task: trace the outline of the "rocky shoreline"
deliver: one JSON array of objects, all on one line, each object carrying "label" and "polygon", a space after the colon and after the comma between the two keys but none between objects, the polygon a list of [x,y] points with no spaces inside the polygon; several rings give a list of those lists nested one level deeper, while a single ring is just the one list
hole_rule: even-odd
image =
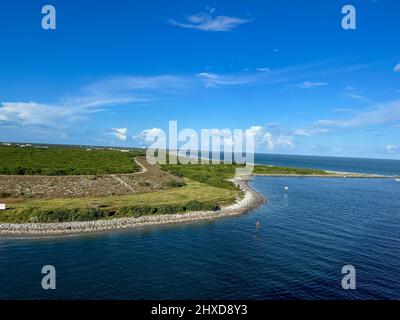
[{"label": "rocky shoreline", "polygon": [[242,176],[237,176],[232,180],[242,191],[243,197],[231,205],[224,207],[217,211],[202,211],[165,215],[144,216],[136,218],[123,218],[108,220],[85,221],[79,222],[40,223],[26,223],[20,224],[0,223],[0,235],[30,236],[51,235],[63,235],[114,230],[128,229],[152,225],[159,225],[210,220],[222,217],[240,215],[250,211],[262,205],[265,201],[264,197],[258,193],[247,184],[252,177],[246,174]]}]

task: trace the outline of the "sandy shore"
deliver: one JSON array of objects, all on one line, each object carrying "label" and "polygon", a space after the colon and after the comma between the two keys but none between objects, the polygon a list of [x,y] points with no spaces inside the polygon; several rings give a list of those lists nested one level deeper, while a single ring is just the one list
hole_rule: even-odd
[{"label": "sandy shore", "polygon": [[128,229],[151,225],[158,225],[210,220],[221,217],[239,215],[245,213],[262,205],[265,201],[264,197],[258,193],[247,184],[252,176],[236,176],[232,181],[241,189],[243,196],[234,204],[224,207],[217,211],[206,211],[190,212],[178,214],[163,215],[145,216],[134,218],[121,218],[109,220],[100,220],[84,222],[37,223],[12,224],[8,223],[0,223],[0,235],[15,235],[22,236],[45,235],[56,235],[77,234],[81,233]]}]

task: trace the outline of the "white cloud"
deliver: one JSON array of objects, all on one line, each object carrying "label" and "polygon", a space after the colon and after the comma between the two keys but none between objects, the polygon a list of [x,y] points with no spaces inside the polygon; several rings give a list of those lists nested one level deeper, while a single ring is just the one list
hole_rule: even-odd
[{"label": "white cloud", "polygon": [[259,77],[254,77],[251,75],[223,75],[223,76],[213,73],[208,73],[205,72],[197,74],[197,77],[203,82],[206,87],[216,87],[230,85],[237,85],[249,83],[259,80]]},{"label": "white cloud", "polygon": [[356,88],[353,86],[346,86],[344,90],[346,91],[341,94],[347,97],[352,98],[352,99],[366,102],[370,101],[369,99],[355,92]]},{"label": "white cloud", "polygon": [[346,95],[346,96],[356,100],[367,102],[370,101],[369,99],[365,97],[355,93],[348,93],[344,95]]},{"label": "white cloud", "polygon": [[190,76],[167,74],[160,74],[162,75],[150,76],[125,75],[110,77],[92,83],[84,87],[84,90],[91,94],[103,96],[101,95],[113,93],[113,95],[130,92],[161,91],[179,91],[187,88],[193,85],[193,80]]},{"label": "white cloud", "polygon": [[[222,74],[207,72],[202,72],[194,75],[174,74],[163,74],[151,76],[131,75],[122,75],[101,79],[85,86],[83,91],[90,96],[95,96],[99,99],[104,99],[108,97],[129,97],[133,94],[136,98],[138,103],[139,98],[138,94],[141,94],[143,102],[149,101],[155,95],[187,92],[189,90],[205,84],[208,87],[217,87],[229,85],[236,85],[252,83],[260,83],[269,84],[279,82],[295,81],[297,78],[306,76],[313,77],[317,74],[323,74],[327,72],[348,72],[349,67],[340,69],[329,70],[329,66],[325,63],[314,63],[314,64],[291,66],[285,68],[270,70],[266,67],[257,68],[254,72],[244,72],[228,74]],[[328,85],[326,82],[316,82],[307,81],[293,86],[306,89]],[[153,96],[148,97],[148,93]],[[145,98],[142,97],[146,94]]]},{"label": "white cloud", "polygon": [[299,84],[291,85],[289,86],[294,87],[295,87],[303,89],[307,89],[319,87],[326,86],[329,84],[326,82],[316,82],[306,81]]},{"label": "white cloud", "polygon": [[263,137],[263,140],[266,144],[268,150],[273,150],[279,147],[284,148],[293,147],[294,145],[293,141],[292,141],[291,137],[283,135],[283,134],[276,136],[275,136],[270,132],[266,132]]},{"label": "white cloud", "polygon": [[396,72],[400,72],[400,63],[398,63],[394,68],[393,70]]},{"label": "white cloud", "polygon": [[[241,73],[233,74],[220,74],[209,72],[203,72],[192,75],[179,75],[169,74],[153,76],[140,76],[132,75],[118,76],[99,80],[84,87],[84,90],[90,94],[101,97],[105,95],[120,96],[135,94],[136,97],[140,93],[152,94],[169,93],[180,93],[188,90],[192,88],[196,88],[203,84],[207,87],[217,87],[227,85],[237,85],[249,83],[254,83],[262,80],[267,77],[267,73],[254,72],[245,74]],[[145,102],[149,99],[140,99]]]},{"label": "white cloud", "polygon": [[238,26],[251,21],[252,20],[235,17],[223,16],[222,15],[214,16],[215,8],[208,8],[208,12],[204,12],[191,15],[186,18],[187,22],[179,22],[173,19],[168,20],[169,23],[175,26],[184,28],[193,29],[204,31],[221,32],[226,31],[230,31]]},{"label": "white cloud", "polygon": [[0,122],[6,122],[26,126],[64,127],[66,127],[76,122],[86,119],[88,115],[104,111],[102,108],[129,102],[135,102],[135,98],[105,99],[98,100],[90,99],[78,99],[68,100],[66,104],[45,104],[33,102],[6,102],[0,103]]},{"label": "white cloud", "polygon": [[353,111],[352,109],[348,108],[336,108],[332,110],[335,112],[341,112],[345,113]]},{"label": "white cloud", "polygon": [[310,136],[328,133],[335,129],[346,128],[354,128],[368,126],[380,125],[388,123],[395,122],[400,120],[400,100],[397,101],[381,104],[369,111],[365,111],[358,114],[351,118],[339,120],[325,119],[317,121],[307,127],[299,128],[294,130],[293,134],[301,136]]},{"label": "white cloud", "polygon": [[161,128],[153,127],[155,128],[146,129],[141,131],[138,135],[133,137],[133,140],[137,142],[141,145],[148,146],[157,138],[162,140],[159,140],[160,143],[166,143],[166,138],[165,133]]},{"label": "white cloud", "polygon": [[68,111],[60,107],[43,104],[32,102],[25,103],[23,102],[5,102],[1,103],[0,110],[0,121],[8,122],[13,123],[17,123],[23,125],[49,125],[53,123],[55,119],[59,118],[63,118],[68,115],[66,113]]},{"label": "white cloud", "polygon": [[262,68],[258,68],[255,70],[262,72],[270,72],[270,69],[266,67],[260,67]]},{"label": "white cloud", "polygon": [[[218,87],[238,85],[247,85],[257,84],[266,85],[279,82],[295,83],[304,77],[313,79],[317,77],[315,72],[322,73],[329,72],[329,64],[322,62],[312,64],[288,67],[267,72],[267,68],[258,68],[252,72],[227,74],[221,74],[205,72],[191,75],[183,74],[179,75],[171,74],[163,74],[152,76],[128,75],[117,76],[101,79],[78,89],[77,93],[71,97],[59,99],[51,103],[46,103],[32,100],[11,102],[0,102],[0,125],[4,124],[19,127],[25,126],[24,130],[28,133],[28,126],[36,126],[35,131],[41,130],[49,133],[73,127],[77,128],[81,121],[88,121],[93,114],[108,111],[111,106],[124,105],[124,106],[168,98],[172,94],[185,94],[190,97],[191,91],[209,87]],[[322,82],[303,82],[300,86],[308,88],[320,86],[327,84]],[[335,72],[349,72],[348,68],[341,70],[335,67]],[[274,128],[266,128],[266,130],[273,131],[273,138],[277,137]],[[209,7],[210,15],[215,12]],[[107,128],[106,133],[111,129]],[[265,71],[260,73],[261,69]]]},{"label": "white cloud", "polygon": [[[255,125],[245,130],[246,139],[254,138],[254,144],[256,149],[264,149],[273,150],[283,148],[290,148],[295,146],[292,137],[283,133],[275,133],[268,131],[266,127],[258,125]],[[162,141],[162,143],[166,143],[166,134],[162,129],[154,127],[156,128],[146,129],[142,131],[132,139],[141,145],[149,145],[156,138]],[[207,130],[207,136],[219,138],[221,143],[221,147],[230,147],[234,144],[233,135],[233,131],[226,129],[219,129],[216,128]],[[200,139],[202,133],[198,132],[197,139]],[[198,141],[200,147],[200,141]]]},{"label": "white cloud", "polygon": [[127,128],[112,128],[111,131],[113,132],[110,132],[120,140],[123,141],[125,141],[127,137],[127,132],[128,132]]},{"label": "white cloud", "polygon": [[253,126],[249,128],[250,133],[254,136],[255,142],[255,146],[262,148],[264,147],[269,150],[273,150],[279,148],[285,148],[294,147],[294,143],[291,136],[287,135],[283,133],[273,133],[269,131],[263,126]]},{"label": "white cloud", "polygon": [[374,110],[363,112],[357,115],[350,119],[344,120],[326,120],[328,121],[321,120],[320,123],[323,124],[340,127],[356,127],[372,125],[378,125],[400,120],[400,100],[396,101],[378,105]]},{"label": "white cloud", "polygon": [[393,145],[389,144],[385,146],[385,150],[389,152],[392,152],[398,149],[398,146],[397,145]]},{"label": "white cloud", "polygon": [[318,135],[328,133],[330,130],[326,128],[298,128],[293,131],[293,134],[297,136],[306,136],[306,137]]},{"label": "white cloud", "polygon": [[165,132],[162,129],[155,127],[154,128],[148,129],[143,130],[139,135],[141,137],[149,137],[153,138],[161,135]]}]

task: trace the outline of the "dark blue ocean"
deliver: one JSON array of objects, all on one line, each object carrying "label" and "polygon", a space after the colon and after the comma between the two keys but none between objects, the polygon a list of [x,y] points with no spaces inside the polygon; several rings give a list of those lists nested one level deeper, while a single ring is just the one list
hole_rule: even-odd
[{"label": "dark blue ocean", "polygon": [[[400,299],[400,183],[392,179],[348,179],[255,177],[252,183],[253,187],[266,196],[269,201],[260,208],[248,214],[238,217],[221,218],[215,221],[158,227],[149,227],[138,230],[52,238],[30,239],[0,238],[0,299],[40,298],[99,299],[396,299]],[[48,291],[41,289],[41,267],[48,264],[55,266],[57,273],[57,289]],[[343,290],[341,286],[341,268],[349,264],[356,268],[356,290]],[[388,166],[380,171],[373,171],[382,164],[375,164],[369,169],[375,173],[393,173],[398,169]],[[338,168],[329,167],[325,169],[348,171],[355,165],[351,163],[347,166],[336,164]],[[257,233],[255,225],[258,220],[262,225]],[[279,159],[287,165],[291,160]],[[288,194],[283,191],[285,186],[289,187]],[[354,171],[367,172],[356,167]]]},{"label": "dark blue ocean", "polygon": [[267,164],[277,166],[309,168],[336,171],[374,174],[390,176],[396,176],[400,175],[400,160],[380,159],[364,159],[358,158],[336,157],[308,156],[290,155],[268,154],[255,154],[255,163],[260,164]]}]

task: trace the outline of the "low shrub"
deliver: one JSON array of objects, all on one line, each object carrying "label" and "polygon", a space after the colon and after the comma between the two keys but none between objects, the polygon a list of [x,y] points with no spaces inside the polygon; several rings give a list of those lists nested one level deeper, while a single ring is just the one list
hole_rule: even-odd
[{"label": "low shrub", "polygon": [[138,217],[148,215],[161,214],[171,214],[194,211],[216,211],[221,209],[220,204],[216,202],[206,202],[192,201],[185,204],[164,204],[155,206],[141,205],[123,207],[116,209],[105,208],[101,207],[79,208],[56,208],[52,209],[40,208],[25,208],[11,209],[0,212],[0,222],[23,223],[27,222],[38,223],[66,222],[71,221],[92,221],[101,219],[105,219],[113,217]]},{"label": "low shrub", "polygon": [[173,180],[171,180],[167,182],[164,185],[165,187],[170,188],[177,188],[182,187],[186,185],[184,182]]}]

